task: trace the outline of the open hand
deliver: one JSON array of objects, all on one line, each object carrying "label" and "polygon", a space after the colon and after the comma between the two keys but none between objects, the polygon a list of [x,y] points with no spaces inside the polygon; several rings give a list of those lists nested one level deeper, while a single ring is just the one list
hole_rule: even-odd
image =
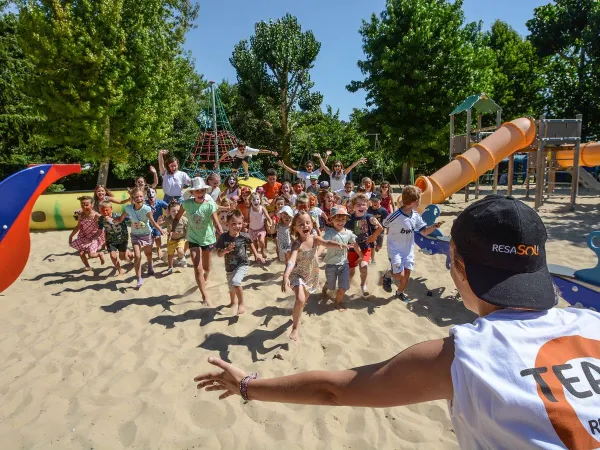
[{"label": "open hand", "polygon": [[256,258],[256,262],[263,264],[267,263],[266,262],[265,258],[259,255]]},{"label": "open hand", "polygon": [[364,158],[360,158],[358,162],[360,163],[358,164],[363,164],[367,163],[367,158],[363,157]]},{"label": "open hand", "polygon": [[235,248],[235,243],[233,242],[226,247],[225,248],[223,252],[225,254],[232,252]]},{"label": "open hand", "polygon": [[160,149],[162,150],[159,150],[159,154],[166,155],[168,154],[168,150],[164,149]]},{"label": "open hand", "polygon": [[289,287],[290,289],[290,282],[288,277],[284,277],[282,281],[282,286],[281,284],[282,291],[284,294]]},{"label": "open hand", "polygon": [[155,173],[157,173],[156,168],[154,166],[150,166],[149,168],[150,172]]},{"label": "open hand", "polygon": [[332,152],[331,150],[327,150],[326,153],[327,156],[329,156],[333,153]]},{"label": "open hand", "polygon": [[272,153],[273,156],[277,157],[278,156],[278,152],[274,151]]},{"label": "open hand", "polygon": [[225,391],[218,398],[222,400],[232,395],[240,395],[240,382],[247,375],[244,371],[226,362],[219,358],[209,357],[208,362],[221,370],[206,372],[195,377],[193,382],[197,382],[197,390],[203,389],[206,391]]},{"label": "open hand", "polygon": [[320,158],[320,154],[318,153],[314,153],[313,156],[315,157]]}]

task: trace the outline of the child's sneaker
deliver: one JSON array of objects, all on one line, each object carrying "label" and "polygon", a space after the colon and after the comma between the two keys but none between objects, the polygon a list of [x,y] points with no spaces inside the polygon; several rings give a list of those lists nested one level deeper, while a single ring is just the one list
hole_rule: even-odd
[{"label": "child's sneaker", "polygon": [[173,273],[173,269],[172,267],[168,267],[168,268],[165,273],[167,275],[171,275]]},{"label": "child's sneaker", "polygon": [[407,295],[403,292],[396,291],[396,297],[403,301],[403,302],[407,303],[409,300]]},{"label": "child's sneaker", "polygon": [[183,268],[187,267],[187,263],[185,259],[179,259],[177,263],[178,266]]},{"label": "child's sneaker", "polygon": [[387,272],[382,275],[381,280],[382,286],[385,292],[390,293],[392,292],[392,281],[391,277],[387,276]]}]

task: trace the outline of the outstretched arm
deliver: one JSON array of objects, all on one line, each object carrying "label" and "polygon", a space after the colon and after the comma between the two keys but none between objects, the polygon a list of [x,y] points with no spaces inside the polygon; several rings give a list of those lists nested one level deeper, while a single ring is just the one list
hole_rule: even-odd
[{"label": "outstretched arm", "polygon": [[153,189],[155,189],[158,184],[159,180],[158,179],[158,175],[156,169],[153,167],[155,166],[150,166],[150,170],[153,174],[153,182],[151,186],[149,186]]},{"label": "outstretched arm", "polygon": [[445,222],[438,222],[430,226],[424,228],[418,231],[424,236],[426,236],[430,234],[435,230],[441,227],[441,225]]},{"label": "outstretched arm", "polygon": [[265,149],[259,149],[259,154],[271,154],[271,155],[276,157],[278,156],[278,152],[272,151]]},{"label": "outstretched arm", "polygon": [[297,174],[297,171],[293,169],[288,166],[281,160],[280,160],[276,163],[285,170],[295,175]]},{"label": "outstretched arm", "polygon": [[158,151],[158,157],[159,171],[161,175],[165,175],[164,155],[168,154],[168,150],[162,149]]},{"label": "outstretched arm", "polygon": [[[266,379],[254,379],[248,382],[247,395],[249,399],[273,402],[320,405],[373,407],[389,407],[406,405],[442,399],[451,400],[453,396],[451,366],[454,356],[454,342],[452,336],[448,338],[422,342],[403,351],[391,359],[378,363],[347,370],[333,371],[311,371],[288,376]],[[223,399],[240,393],[240,382],[246,376],[245,372],[218,358],[210,357],[208,361],[219,369],[198,376],[194,379],[198,389],[209,391],[224,391],[219,398]]]},{"label": "outstretched arm", "polygon": [[367,158],[363,158],[365,157],[361,158],[356,161],[343,171],[347,176],[356,166],[360,164],[364,164],[367,162]]},{"label": "outstretched arm", "polygon": [[[314,156],[317,157],[320,163],[320,168],[321,170],[326,172],[329,175],[331,175],[331,170],[326,166],[326,162],[324,161],[322,157],[319,153],[315,153]],[[328,154],[327,157],[328,159]]]}]

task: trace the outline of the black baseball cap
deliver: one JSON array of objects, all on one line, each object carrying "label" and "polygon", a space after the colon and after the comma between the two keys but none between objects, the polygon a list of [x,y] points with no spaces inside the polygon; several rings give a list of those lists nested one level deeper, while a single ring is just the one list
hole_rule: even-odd
[{"label": "black baseball cap", "polygon": [[547,266],[545,247],[547,236],[545,226],[537,213],[530,207],[510,196],[489,195],[467,207],[454,221],[451,231],[452,240],[459,254],[463,257],[469,285],[477,297],[490,304],[503,307],[546,310],[556,305],[557,300],[552,279]]}]

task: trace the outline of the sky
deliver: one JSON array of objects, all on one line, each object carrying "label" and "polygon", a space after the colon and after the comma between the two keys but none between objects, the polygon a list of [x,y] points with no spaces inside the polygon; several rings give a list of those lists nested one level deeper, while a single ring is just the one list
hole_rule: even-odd
[{"label": "sky", "polygon": [[[254,33],[254,24],[259,21],[279,18],[289,12],[297,17],[303,31],[312,30],[317,40],[321,42],[321,49],[311,73],[311,78],[315,85],[313,89],[319,91],[324,97],[323,107],[327,104],[340,111],[340,117],[345,120],[354,108],[365,107],[365,92],[350,93],[345,89],[351,80],[363,80],[362,74],[357,66],[357,61],[363,58],[362,41],[358,31],[363,19],[368,19],[374,11],[378,15],[384,8],[386,0],[199,0],[200,10],[196,28],[188,33],[185,48],[190,51],[195,59],[196,69],[208,80],[220,81],[226,79],[231,82],[236,82],[236,74],[229,61],[234,47],[240,40],[249,38]],[[468,22],[482,20],[484,29],[488,29],[497,18],[508,23],[522,35],[527,35],[526,21],[532,17],[534,8],[550,2],[550,0],[464,0],[463,8]]]}]

